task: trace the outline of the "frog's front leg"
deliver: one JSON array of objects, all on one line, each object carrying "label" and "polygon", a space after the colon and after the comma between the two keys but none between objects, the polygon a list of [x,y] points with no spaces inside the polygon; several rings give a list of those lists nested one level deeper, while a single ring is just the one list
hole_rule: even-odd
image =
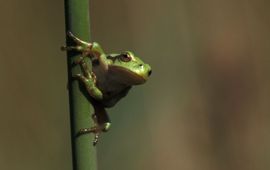
[{"label": "frog's front leg", "polygon": [[89,54],[91,50],[90,50],[92,47],[92,43],[84,42],[86,41],[81,40],[75,36],[70,32],[67,33],[67,35],[77,44],[74,46],[61,46],[61,50],[66,51],[76,51],[81,52],[83,56],[85,56]]},{"label": "frog's front leg", "polygon": [[74,50],[80,52],[81,52],[83,57],[89,57],[92,61],[93,57],[93,56],[97,58],[99,62],[99,64],[103,70],[103,71],[107,71],[108,67],[106,55],[103,50],[99,44],[95,42],[91,43],[86,42],[80,39],[74,35],[70,32],[67,33],[67,35],[77,44],[74,46],[63,46],[62,45],[61,50],[71,51]]},{"label": "frog's front leg", "polygon": [[78,62],[80,64],[83,74],[77,74],[73,76],[75,78],[81,81],[85,87],[87,91],[90,96],[97,100],[101,100],[103,99],[103,95],[101,91],[96,85],[96,78],[94,74],[91,70],[87,64],[85,60],[85,58],[81,58]]},{"label": "frog's front leg", "polygon": [[90,96],[97,100],[102,100],[103,96],[102,92],[97,88],[96,83],[96,77],[89,66],[88,67],[86,58],[90,58],[92,61],[93,57],[93,56],[98,58],[99,59],[101,64],[104,65],[105,70],[102,71],[106,71],[107,67],[107,62],[103,59],[105,54],[104,53],[101,47],[96,43],[89,43],[79,39],[70,32],[66,34],[77,44],[74,46],[69,46],[60,48],[63,50],[71,51],[77,51],[81,53],[82,55],[80,58],[75,61],[75,63],[80,65],[82,70],[83,74],[77,74],[73,76],[75,78],[82,82],[86,88]]}]

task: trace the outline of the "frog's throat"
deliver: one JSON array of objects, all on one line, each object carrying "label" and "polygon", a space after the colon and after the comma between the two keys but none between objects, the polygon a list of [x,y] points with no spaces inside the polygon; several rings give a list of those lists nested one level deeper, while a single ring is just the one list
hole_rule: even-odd
[{"label": "frog's throat", "polygon": [[142,72],[141,74],[139,73],[133,72],[129,70],[122,67],[116,66],[111,66],[110,68],[110,72],[111,71],[116,74],[122,74],[121,76],[125,77],[125,78],[130,80],[130,82],[131,80],[133,85],[137,85],[145,83],[148,77]]}]

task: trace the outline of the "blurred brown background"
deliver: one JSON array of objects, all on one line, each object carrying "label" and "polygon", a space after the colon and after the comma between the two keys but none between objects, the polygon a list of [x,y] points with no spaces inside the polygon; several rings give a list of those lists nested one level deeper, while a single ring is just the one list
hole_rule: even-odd
[{"label": "blurred brown background", "polygon": [[[107,52],[117,52],[128,49],[134,51],[153,67],[153,75],[147,84],[134,88],[129,95],[114,108],[109,110],[113,124],[111,131],[103,136],[98,146],[99,170],[258,170],[270,170],[270,101],[270,58],[270,19],[269,0],[171,0],[165,1],[157,0],[117,1],[91,0],[91,26],[92,40],[101,43]],[[47,170],[72,169],[69,127],[68,99],[66,87],[67,78],[65,54],[58,49],[65,42],[63,1],[12,0],[2,2],[0,6],[1,35],[0,48],[0,74],[1,78],[0,89],[1,94],[0,103],[1,112],[0,131],[0,169],[11,170]]]}]

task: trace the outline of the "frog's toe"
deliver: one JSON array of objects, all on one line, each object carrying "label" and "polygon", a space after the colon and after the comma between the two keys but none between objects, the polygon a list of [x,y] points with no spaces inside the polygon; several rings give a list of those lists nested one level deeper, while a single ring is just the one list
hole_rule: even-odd
[{"label": "frog's toe", "polygon": [[111,123],[107,122],[108,123],[104,123],[103,126],[102,131],[105,132],[109,131],[110,127],[111,127]]},{"label": "frog's toe", "polygon": [[96,126],[89,128],[85,128],[81,129],[77,132],[76,137],[78,137],[82,135],[92,133],[96,134],[100,132],[99,131],[97,127]]},{"label": "frog's toe", "polygon": [[79,52],[83,51],[83,47],[81,46],[62,46],[60,47],[61,51],[77,51]]}]

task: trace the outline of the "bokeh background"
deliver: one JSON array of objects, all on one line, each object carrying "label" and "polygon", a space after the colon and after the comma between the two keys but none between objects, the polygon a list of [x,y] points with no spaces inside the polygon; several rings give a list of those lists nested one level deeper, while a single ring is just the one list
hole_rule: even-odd
[{"label": "bokeh background", "polygon": [[[99,170],[249,170],[270,170],[270,103],[270,58],[270,1],[264,0],[143,0],[133,1],[129,0],[91,0],[91,28],[92,40],[100,43],[108,53],[130,49],[153,67],[153,75],[146,84],[134,88],[127,97],[114,108],[109,110],[113,124],[111,131],[103,136],[98,146],[98,156]],[[64,21],[64,6],[63,1],[18,0],[2,1],[0,8],[1,33],[0,48],[0,91],[1,95],[0,100],[1,115],[0,124],[0,169],[11,170],[57,170],[61,169],[72,170],[69,123],[66,63],[65,54],[58,49],[65,42]]]}]

